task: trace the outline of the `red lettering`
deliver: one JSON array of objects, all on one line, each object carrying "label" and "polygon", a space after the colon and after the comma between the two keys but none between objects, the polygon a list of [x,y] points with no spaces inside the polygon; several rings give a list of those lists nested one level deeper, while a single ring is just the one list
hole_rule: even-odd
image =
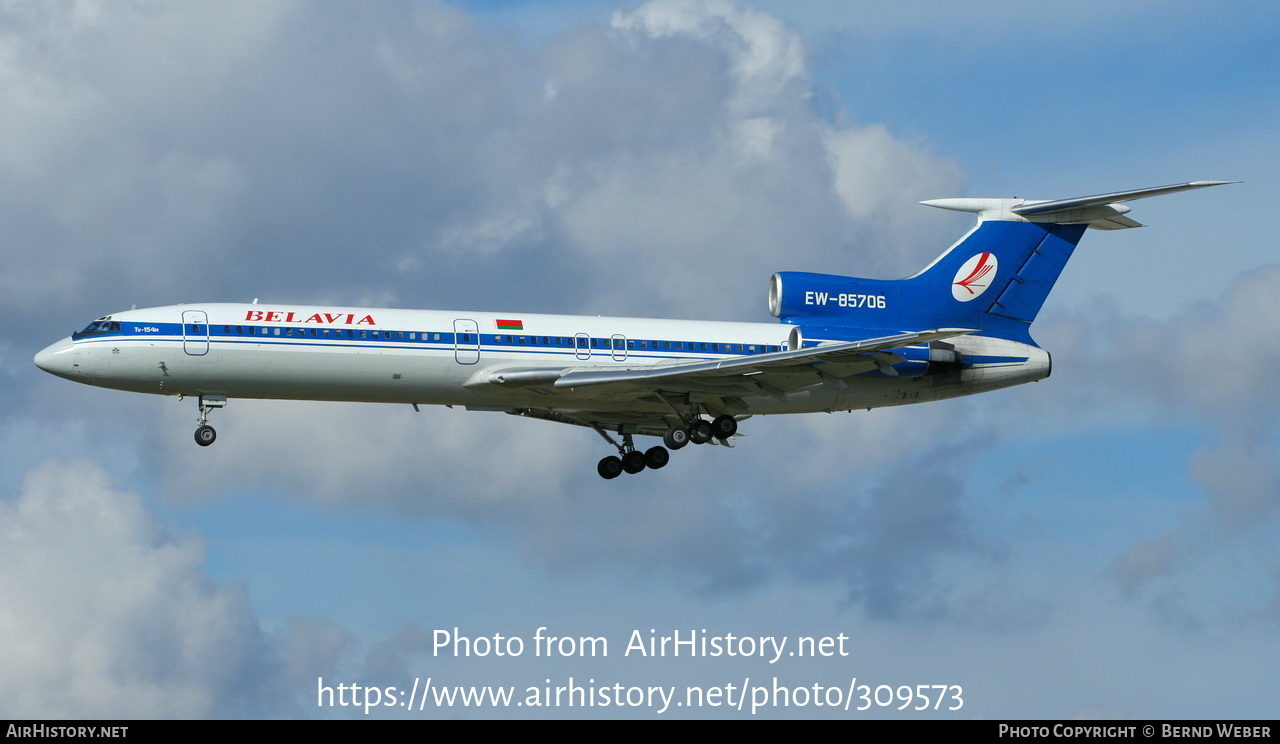
[{"label": "red lettering", "polygon": [[330,313],[314,313],[303,319],[299,318],[296,311],[272,311],[248,310],[245,314],[245,321],[254,321],[299,323],[362,325],[376,326],[376,322],[371,314],[358,317],[354,314]]}]

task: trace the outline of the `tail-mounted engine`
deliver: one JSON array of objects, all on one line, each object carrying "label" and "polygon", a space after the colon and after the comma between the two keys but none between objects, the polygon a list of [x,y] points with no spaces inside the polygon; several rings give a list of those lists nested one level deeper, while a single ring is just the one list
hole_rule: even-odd
[{"label": "tail-mounted engine", "polygon": [[800,272],[778,272],[771,277],[768,300],[770,314],[785,322],[806,318],[839,317],[845,322],[864,317],[867,326],[875,327],[884,323],[894,311],[896,288],[891,281],[864,279],[835,275]]}]

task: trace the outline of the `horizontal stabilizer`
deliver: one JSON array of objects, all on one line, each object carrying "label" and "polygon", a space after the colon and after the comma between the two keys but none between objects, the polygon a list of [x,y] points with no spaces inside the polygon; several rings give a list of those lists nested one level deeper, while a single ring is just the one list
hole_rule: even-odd
[{"label": "horizontal stabilizer", "polygon": [[1085,224],[1096,229],[1111,230],[1141,227],[1141,224],[1125,216],[1130,210],[1123,202],[1214,186],[1235,183],[1239,181],[1194,181],[1185,183],[1058,200],[1038,200],[983,198],[952,198],[928,200],[920,204],[949,210],[977,213],[981,220],[1015,221],[1057,224]]},{"label": "horizontal stabilizer", "polygon": [[1043,214],[1112,204],[1219,185],[1239,183],[1235,181],[1195,181],[1181,184],[1147,188],[1061,200],[1026,202],[1020,206],[1011,209],[1015,214],[1024,215]]}]

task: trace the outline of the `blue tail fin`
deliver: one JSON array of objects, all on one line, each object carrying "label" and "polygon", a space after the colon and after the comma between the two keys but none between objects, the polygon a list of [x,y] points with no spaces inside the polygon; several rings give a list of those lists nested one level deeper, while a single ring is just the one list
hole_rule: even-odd
[{"label": "blue tail fin", "polygon": [[984,221],[921,273],[900,282],[900,299],[907,307],[904,317],[925,327],[962,327],[979,329],[986,334],[1027,342],[1028,330],[1088,226],[1083,224],[1049,224],[1003,221]]},{"label": "blue tail fin", "polygon": [[1055,201],[1029,201],[1018,199],[944,199],[922,202],[926,205],[979,214],[979,224],[919,274],[902,280],[876,280],[821,274],[782,272],[773,276],[770,293],[770,310],[784,322],[833,330],[840,328],[902,331],[943,328],[977,329],[981,334],[1032,344],[1028,330],[1087,228],[1120,229],[1142,226],[1124,215],[1130,210],[1120,202],[1231,182],[1204,181]]}]

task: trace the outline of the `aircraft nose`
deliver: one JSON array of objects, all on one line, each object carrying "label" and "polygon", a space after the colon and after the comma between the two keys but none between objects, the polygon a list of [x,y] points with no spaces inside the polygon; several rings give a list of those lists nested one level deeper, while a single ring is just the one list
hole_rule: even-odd
[{"label": "aircraft nose", "polygon": [[70,378],[76,374],[77,370],[74,362],[73,343],[71,338],[67,337],[47,347],[36,354],[33,362],[42,370],[61,377]]}]

